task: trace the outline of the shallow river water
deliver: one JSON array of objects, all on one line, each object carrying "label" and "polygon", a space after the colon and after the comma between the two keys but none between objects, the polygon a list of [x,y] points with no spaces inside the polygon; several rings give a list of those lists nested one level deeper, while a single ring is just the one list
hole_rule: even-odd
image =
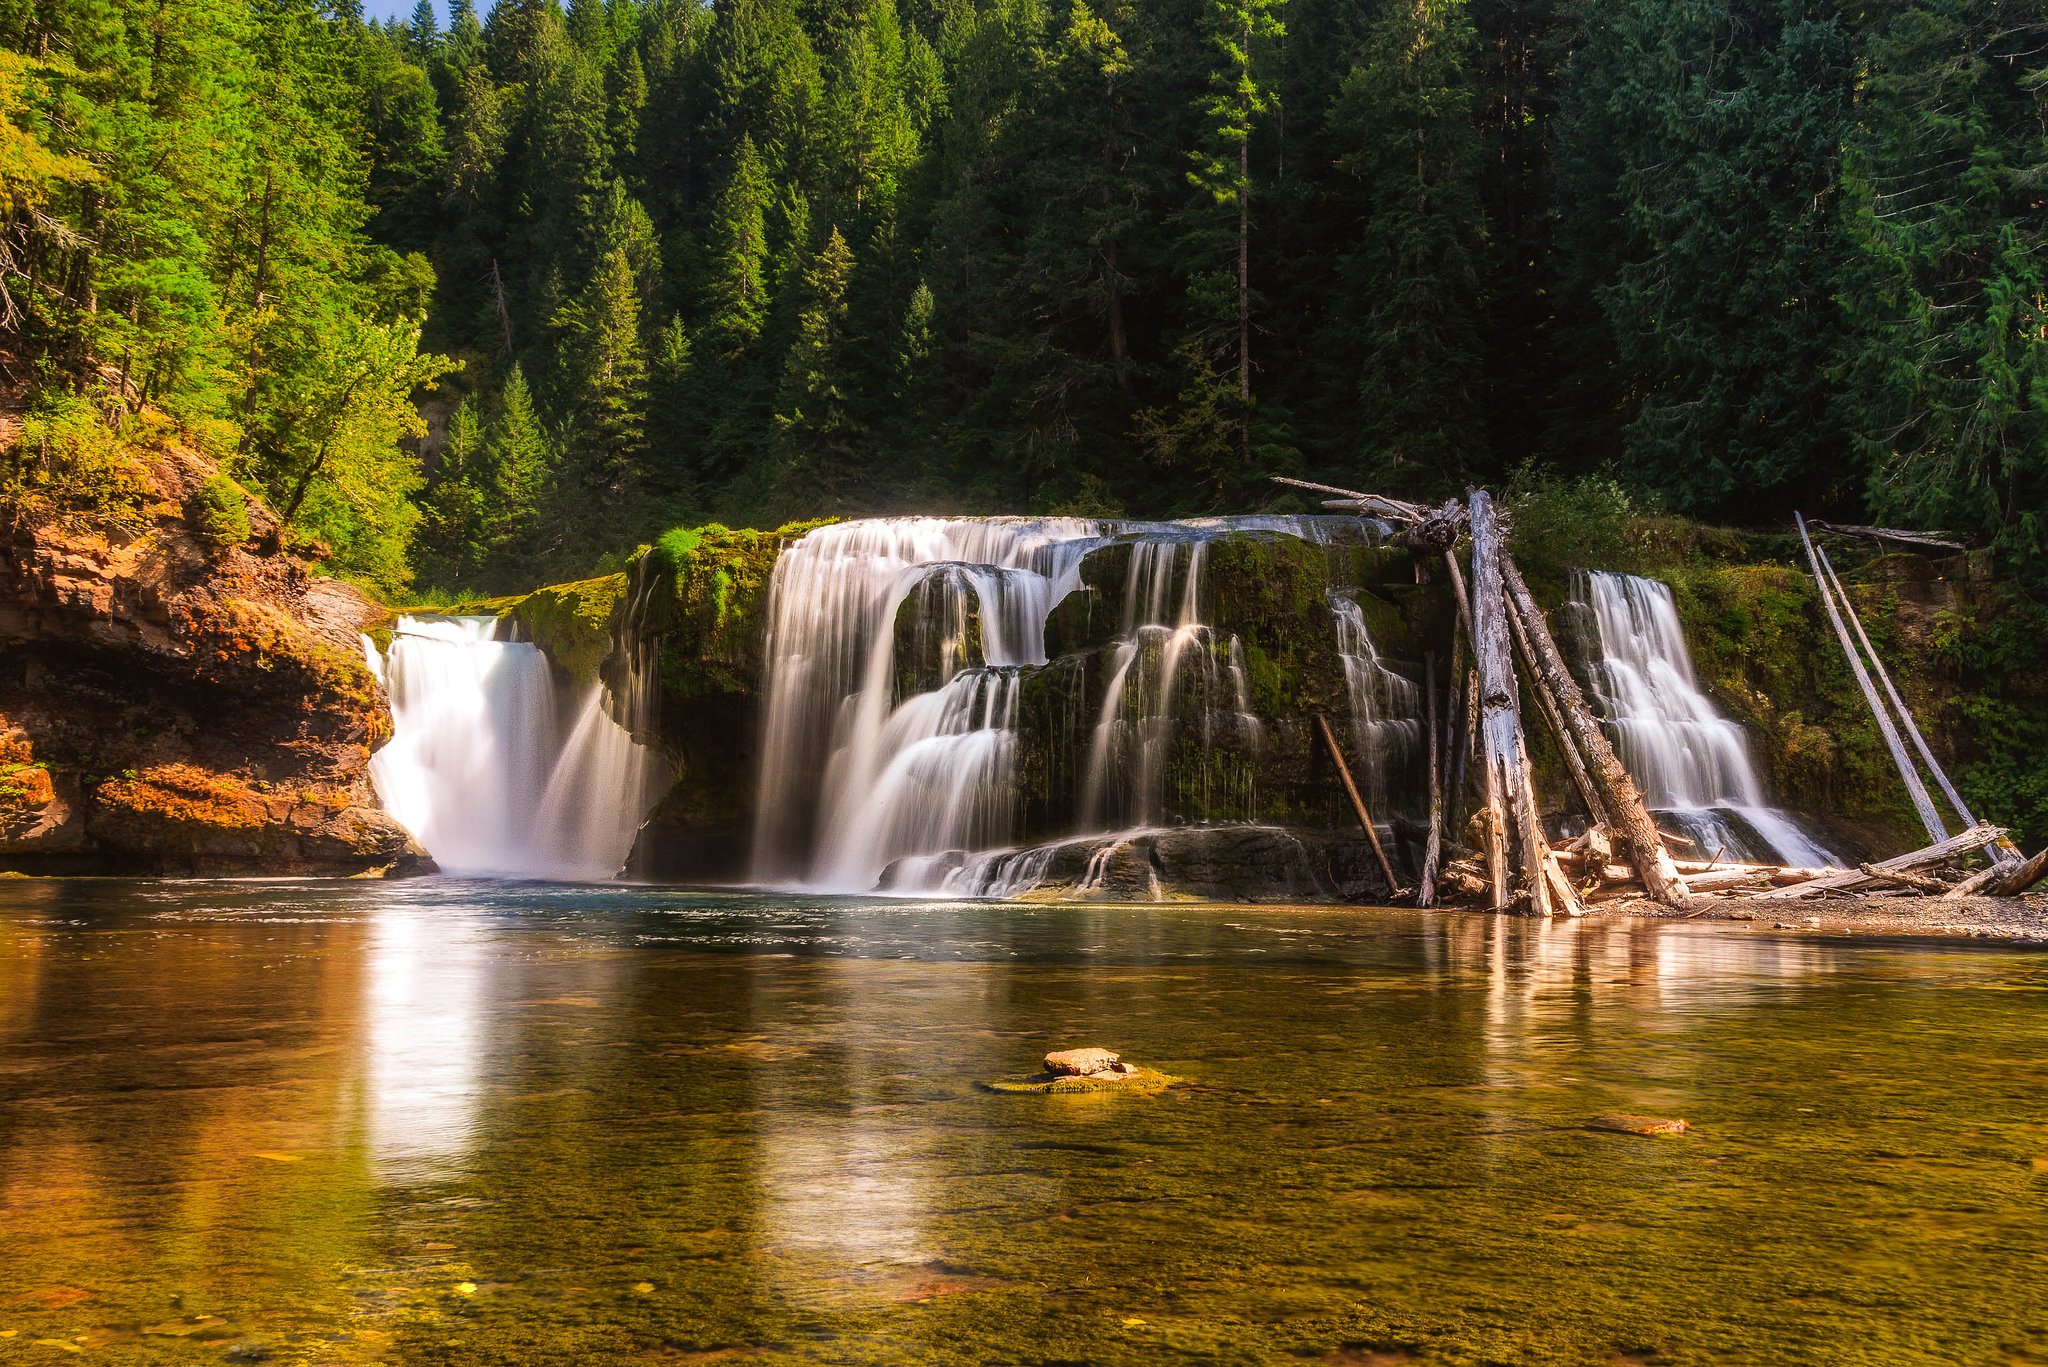
[{"label": "shallow river water", "polygon": [[[2034,1363],[2048,1351],[2048,955],[1979,944],[1851,941],[1763,930],[1602,920],[1571,924],[1334,908],[1056,907],[806,900],[639,889],[421,881],[387,884],[80,881],[0,881],[0,1362],[597,1364],[649,1362]],[[995,1095],[980,1083],[1033,1070],[1046,1048],[1099,1043],[1187,1080],[1157,1097]],[[1689,1134],[1653,1139],[1588,1127],[1611,1111],[1689,1121]]]}]

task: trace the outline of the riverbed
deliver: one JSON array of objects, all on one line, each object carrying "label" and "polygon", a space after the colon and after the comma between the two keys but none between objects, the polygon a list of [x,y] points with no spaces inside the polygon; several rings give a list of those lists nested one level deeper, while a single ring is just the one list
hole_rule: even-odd
[{"label": "riverbed", "polygon": [[[889,902],[433,879],[398,883],[0,881],[0,1361],[517,1364],[984,1362],[2024,1363],[2048,1360],[2048,955],[2011,944],[1822,936],[1747,924],[1604,918],[1568,923],[1357,909]],[[1004,1095],[982,1084],[1031,1071],[1048,1048],[1100,1044],[1185,1081],[1157,1095]],[[1637,1135],[1628,1124],[1683,1120],[1684,1134]]]}]

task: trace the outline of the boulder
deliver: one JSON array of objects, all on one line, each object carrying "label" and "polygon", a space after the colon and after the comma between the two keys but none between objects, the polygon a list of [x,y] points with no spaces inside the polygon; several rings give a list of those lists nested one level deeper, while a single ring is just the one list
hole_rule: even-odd
[{"label": "boulder", "polygon": [[1044,1067],[1048,1073],[1065,1076],[1085,1076],[1097,1074],[1128,1073],[1132,1069],[1123,1063],[1118,1053],[1098,1047],[1087,1047],[1049,1053],[1044,1057]]}]

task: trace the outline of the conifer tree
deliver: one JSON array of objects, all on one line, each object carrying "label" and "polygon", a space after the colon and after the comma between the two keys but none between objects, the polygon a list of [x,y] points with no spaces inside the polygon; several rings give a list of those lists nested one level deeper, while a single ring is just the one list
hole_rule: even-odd
[{"label": "conifer tree", "polygon": [[515,363],[508,372],[488,434],[488,462],[493,481],[488,509],[489,567],[494,588],[534,583],[560,546],[560,524],[545,517],[559,483],[558,464],[550,441],[536,411],[522,369]]},{"label": "conifer tree", "polygon": [[[1278,14],[1286,0],[1209,0],[1205,29],[1220,60],[1211,77],[1209,92],[1198,103],[1205,125],[1187,178],[1212,214],[1221,209],[1227,216],[1227,227],[1208,226],[1198,237],[1227,243],[1233,262],[1235,315],[1231,354],[1239,412],[1234,421],[1239,459],[1249,459],[1253,364],[1252,360],[1251,213],[1254,184],[1251,149],[1253,138],[1274,103],[1270,52],[1286,32]],[[1206,212],[1199,206],[1194,212],[1199,222]]]},{"label": "conifer tree", "polygon": [[614,516],[642,461],[647,405],[645,360],[641,342],[639,287],[625,249],[616,247],[605,252],[588,286],[563,312],[566,405],[574,412],[572,456],[599,515]]},{"label": "conifer tree", "polygon": [[424,65],[432,60],[438,50],[440,38],[433,0],[419,0],[406,30],[406,50],[415,60]]},{"label": "conifer tree", "polygon": [[786,362],[776,420],[783,469],[808,488],[816,488],[829,500],[846,500],[860,482],[856,462],[861,431],[852,413],[845,377],[853,340],[848,331],[846,298],[853,267],[852,253],[835,225],[802,275],[803,306],[797,322],[797,335]]},{"label": "conifer tree", "polygon": [[714,354],[730,362],[744,353],[761,331],[768,307],[766,217],[772,193],[751,137],[741,137],[730,176],[712,207],[709,234],[710,254],[705,331]]},{"label": "conifer tree", "polygon": [[1849,145],[1848,223],[1856,254],[1850,268],[1853,339],[1845,349],[1852,384],[1843,402],[1879,508],[1918,523],[1989,534],[2017,566],[2048,563],[2048,198],[2048,22],[2018,23],[1999,6],[1951,6],[1923,0],[1893,0],[1877,9],[1860,124]]}]

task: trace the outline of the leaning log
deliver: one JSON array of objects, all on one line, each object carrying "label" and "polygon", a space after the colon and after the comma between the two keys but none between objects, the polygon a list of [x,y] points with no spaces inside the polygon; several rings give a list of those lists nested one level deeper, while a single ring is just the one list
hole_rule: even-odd
[{"label": "leaning log", "polygon": [[1469,499],[1472,545],[1470,628],[1478,667],[1481,710],[1481,745],[1485,767],[1487,802],[1504,847],[1501,860],[1494,870],[1494,910],[1508,906],[1504,855],[1511,848],[1533,910],[1544,915],[1550,913],[1551,897],[1545,867],[1546,850],[1527,780],[1527,756],[1521,725],[1503,581],[1504,544],[1501,529],[1486,491],[1472,490]]},{"label": "leaning log", "polygon": [[1675,908],[1687,894],[1636,784],[1615,753],[1603,727],[1568,668],[1544,618],[1513,561],[1504,556],[1501,568],[1507,598],[1524,625],[1540,683],[1551,691],[1559,714],[1584,758],[1588,778],[1604,806],[1611,830],[1620,836],[1649,897]]},{"label": "leaning log", "polygon": [[[1988,846],[2006,833],[2002,827],[1979,826],[1924,848],[1874,863],[1873,869],[1887,873],[1914,870],[1937,865]],[[1860,870],[1844,870],[1830,873],[1761,894],[1760,898],[1797,898],[1820,892],[1849,890],[1870,885],[1873,879]]]},{"label": "leaning log", "polygon": [[[1868,659],[1869,666],[1890,702],[1907,737],[1966,829],[1980,824],[1937,759],[1869,637],[1844,586],[1825,551],[1815,545],[1813,549],[1819,567]],[[2002,838],[1992,846],[1994,861],[2001,863],[2023,860],[2024,856],[2009,838]]]},{"label": "leaning log", "polygon": [[1508,614],[1517,652],[1549,731],[1555,742],[1592,823],[1600,827],[1610,824],[1603,804],[1587,770],[1577,744],[1572,738],[1559,711],[1559,703],[1538,672],[1533,651],[1519,611]]},{"label": "leaning log", "polygon": [[1931,840],[1939,842],[1948,834],[1904,746],[1903,742],[1851,638],[1801,514],[1795,512],[1795,520],[1811,566],[1817,590],[1829,617],[1836,636],[1918,814]]},{"label": "leaning log", "polygon": [[1318,712],[1317,723],[1323,740],[1383,875],[1390,897],[1398,895],[1402,890],[1385,853],[1369,811],[1357,787],[1342,750],[1325,716]]},{"label": "leaning log", "polygon": [[1436,686],[1436,658],[1434,652],[1424,652],[1424,697],[1429,799],[1428,831],[1417,893],[1417,906],[1428,907],[1434,904],[1436,874],[1442,850],[1443,795]]}]

